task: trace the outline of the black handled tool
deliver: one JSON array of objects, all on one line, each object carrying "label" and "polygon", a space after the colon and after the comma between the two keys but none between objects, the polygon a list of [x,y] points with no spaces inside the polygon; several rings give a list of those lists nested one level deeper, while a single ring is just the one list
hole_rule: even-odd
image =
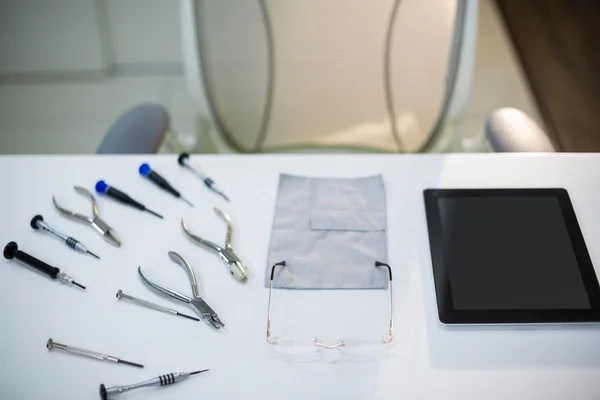
[{"label": "black handled tool", "polygon": [[142,211],[147,211],[152,214],[162,219],[163,219],[163,216],[147,208],[142,204],[136,201],[126,194],[113,187],[109,186],[104,180],[99,180],[96,184],[95,188],[97,193],[104,194],[124,204],[130,205]]},{"label": "black handled tool", "polygon": [[186,199],[174,188],[168,183],[168,181],[161,176],[156,172],[152,170],[148,163],[143,163],[139,168],[139,173],[143,176],[145,176],[152,182],[162,189],[168,192],[177,198],[181,199],[193,207],[193,204]]},{"label": "black handled tool", "polygon": [[76,282],[66,274],[60,271],[60,269],[52,266],[22,251],[18,250],[18,244],[15,242],[10,242],[5,246],[3,254],[6,259],[11,259],[15,258],[18,260],[23,262],[48,275],[53,279],[58,279],[63,282],[75,285],[83,289],[86,289],[86,287]]}]

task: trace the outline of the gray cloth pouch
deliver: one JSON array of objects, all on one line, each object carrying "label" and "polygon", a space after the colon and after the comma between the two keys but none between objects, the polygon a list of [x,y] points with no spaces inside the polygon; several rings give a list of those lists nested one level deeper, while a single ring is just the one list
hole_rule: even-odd
[{"label": "gray cloth pouch", "polygon": [[287,266],[276,268],[272,287],[294,289],[386,289],[388,285],[386,272],[374,266],[375,261],[387,262],[386,208],[384,183],[381,175],[352,179],[324,178],[310,178],[282,174],[280,178],[273,224],[269,246],[265,286],[269,286],[271,268],[274,263],[285,260]]}]

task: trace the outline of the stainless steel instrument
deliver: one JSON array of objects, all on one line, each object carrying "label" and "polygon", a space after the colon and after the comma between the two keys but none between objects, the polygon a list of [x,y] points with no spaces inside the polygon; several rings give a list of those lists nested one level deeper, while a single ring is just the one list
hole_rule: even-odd
[{"label": "stainless steel instrument", "polygon": [[91,255],[99,260],[99,256],[91,252],[77,240],[53,228],[46,223],[43,219],[42,215],[37,215],[33,217],[30,223],[31,227],[36,230],[40,229],[45,232],[47,232],[59,238],[64,241],[66,245],[75,250],[82,253],[86,253]]},{"label": "stainless steel instrument", "polygon": [[232,222],[230,216],[214,206],[215,213],[221,217],[227,224],[227,231],[225,239],[225,246],[223,247],[198,236],[193,233],[183,219],[181,221],[182,228],[188,236],[194,241],[216,252],[228,268],[231,275],[239,281],[245,283],[248,277],[247,268],[234,251],[231,243],[232,231]]},{"label": "stainless steel instrument", "polygon": [[106,388],[104,384],[101,384],[99,390],[100,396],[102,400],[107,400],[112,397],[130,390],[150,386],[164,386],[183,381],[193,375],[208,371],[210,371],[207,369],[191,372],[171,373],[164,375],[136,384]]},{"label": "stainless steel instrument", "polygon": [[142,280],[151,288],[164,295],[188,304],[201,318],[207,324],[217,330],[225,326],[221,321],[216,313],[199,295],[197,283],[194,271],[188,261],[177,253],[171,251],[168,254],[171,259],[185,269],[191,282],[193,297],[189,297],[159,284],[149,278],[143,270],[141,266],[138,267],[138,272]]},{"label": "stainless steel instrument", "polygon": [[51,337],[47,342],[46,346],[48,350],[59,349],[65,351],[69,353],[83,356],[96,359],[98,360],[124,364],[140,368],[145,367],[141,364],[140,364],[120,359],[116,357],[75,347],[70,346],[55,342]]},{"label": "stainless steel instrument", "polygon": [[125,294],[122,290],[119,290],[116,295],[117,299],[126,299],[131,301],[136,304],[152,309],[173,315],[182,317],[197,321],[201,321],[199,319],[179,312],[175,310],[165,307],[159,305],[154,303]]},{"label": "stainless steel instrument", "polygon": [[91,201],[93,216],[89,217],[78,213],[73,212],[59,205],[54,195],[52,198],[54,205],[61,214],[66,217],[79,222],[89,224],[105,238],[103,239],[120,248],[121,242],[115,231],[105,222],[99,217],[99,212],[96,200],[90,192],[84,188],[79,186],[74,186],[75,190],[86,197]]},{"label": "stainless steel instrument", "polygon": [[188,169],[200,178],[208,189],[219,195],[224,199],[229,202],[229,198],[220,190],[217,187],[214,181],[203,173],[201,170],[193,167],[190,162],[188,153],[181,153],[178,158],[178,163],[183,167]]}]

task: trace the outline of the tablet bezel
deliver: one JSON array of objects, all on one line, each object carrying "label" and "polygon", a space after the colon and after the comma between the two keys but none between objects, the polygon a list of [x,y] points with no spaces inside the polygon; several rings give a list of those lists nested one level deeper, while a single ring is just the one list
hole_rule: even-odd
[{"label": "tablet bezel", "polygon": [[[569,196],[565,189],[428,189],[424,190],[425,207],[438,311],[440,321],[445,324],[503,324],[526,323],[571,323],[600,322],[600,286]],[[558,200],[578,266],[591,307],[590,309],[529,309],[507,310],[456,310],[454,306],[447,265],[443,252],[443,238],[438,199],[443,198],[476,197],[524,197],[553,197]]]}]

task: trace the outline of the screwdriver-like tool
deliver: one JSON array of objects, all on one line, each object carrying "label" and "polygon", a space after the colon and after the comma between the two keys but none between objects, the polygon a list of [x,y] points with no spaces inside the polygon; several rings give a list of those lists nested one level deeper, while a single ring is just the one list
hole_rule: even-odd
[{"label": "screwdriver-like tool", "polygon": [[139,168],[139,172],[141,175],[146,177],[152,182],[162,189],[170,193],[177,198],[180,198],[192,207],[194,207],[193,204],[186,199],[174,188],[161,176],[156,172],[152,170],[148,163],[143,163]]},{"label": "screwdriver-like tool", "polygon": [[23,262],[48,275],[53,279],[58,279],[62,282],[76,285],[82,289],[86,289],[86,287],[76,282],[70,277],[66,273],[60,272],[60,269],[52,266],[22,251],[18,250],[18,244],[15,242],[10,242],[5,246],[3,254],[6,259],[11,259],[15,258],[18,260]]},{"label": "screwdriver-like tool", "polygon": [[200,321],[199,319],[179,312],[175,310],[155,304],[146,300],[140,299],[130,295],[126,294],[120,289],[119,289],[116,295],[117,299],[126,299],[131,301],[137,304],[159,311],[174,315],[179,316],[190,319],[196,321]]},{"label": "screwdriver-like tool", "polygon": [[56,342],[51,338],[47,340],[46,346],[48,350],[59,349],[72,354],[79,355],[100,360],[102,361],[106,361],[128,365],[140,368],[144,368],[143,364],[140,364],[120,359],[116,357],[83,349],[71,346],[66,345]]},{"label": "screwdriver-like tool", "polygon": [[64,241],[67,246],[79,252],[89,254],[98,259],[100,257],[91,252],[78,241],[71,237],[54,229],[44,222],[42,215],[37,215],[33,217],[30,223],[31,227],[36,230],[40,229],[44,231],[54,235]]},{"label": "screwdriver-like tool", "polygon": [[190,376],[209,371],[208,369],[191,372],[171,373],[159,376],[155,378],[142,382],[136,384],[106,388],[104,384],[100,384],[99,390],[100,398],[103,400],[108,400],[112,397],[130,390],[150,386],[165,386],[180,382],[190,377]]},{"label": "screwdriver-like tool", "polygon": [[198,176],[210,190],[218,194],[222,197],[227,201],[230,201],[228,197],[221,191],[217,188],[215,182],[199,170],[194,168],[191,164],[189,160],[189,153],[181,153],[178,158],[178,163],[182,166],[188,169]]},{"label": "screwdriver-like tool", "polygon": [[123,204],[129,205],[142,211],[147,211],[152,214],[162,219],[165,217],[147,208],[142,204],[136,201],[126,194],[113,187],[109,186],[104,180],[101,180],[96,183],[95,188],[97,193],[104,194],[118,201]]}]

